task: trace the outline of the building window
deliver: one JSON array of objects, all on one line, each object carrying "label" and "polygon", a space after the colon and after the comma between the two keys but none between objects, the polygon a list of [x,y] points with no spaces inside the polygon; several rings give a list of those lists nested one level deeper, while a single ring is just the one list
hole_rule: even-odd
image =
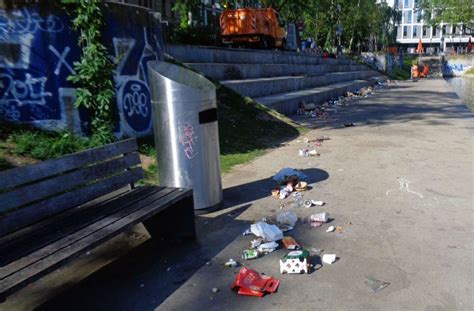
[{"label": "building window", "polygon": [[415,26],[413,28],[413,38],[416,38],[417,36],[417,28],[419,27]]},{"label": "building window", "polygon": [[403,28],[403,37],[407,37],[408,33],[408,28],[409,27],[405,26]]},{"label": "building window", "polygon": [[399,7],[399,0],[395,0],[395,5],[393,6],[398,7]]},{"label": "building window", "polygon": [[450,33],[455,34],[456,33],[457,27],[458,26],[454,25],[452,27],[452,32]]},{"label": "building window", "polygon": [[422,11],[420,10],[418,11],[417,12],[417,22],[420,23],[422,19]]},{"label": "building window", "polygon": [[432,27],[432,37],[436,37],[437,35],[437,27]]},{"label": "building window", "polygon": [[404,0],[404,7],[408,7],[409,5],[409,1],[408,0]]},{"label": "building window", "polygon": [[407,16],[406,23],[412,23],[412,12],[410,9],[407,13]]},{"label": "building window", "polygon": [[425,26],[423,26],[422,31],[422,36],[425,37],[427,36],[427,27]]},{"label": "building window", "polygon": [[446,25],[443,25],[442,28],[442,35],[445,35],[446,33]]}]

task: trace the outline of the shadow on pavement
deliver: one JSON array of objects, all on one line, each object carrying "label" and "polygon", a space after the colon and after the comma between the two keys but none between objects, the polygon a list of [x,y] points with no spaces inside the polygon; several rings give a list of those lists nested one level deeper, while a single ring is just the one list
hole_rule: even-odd
[{"label": "shadow on pavement", "polygon": [[[148,240],[115,261],[92,274],[69,289],[35,309],[37,310],[152,310],[157,307],[195,273],[231,243],[249,226],[250,222],[236,219],[252,205],[250,202],[270,195],[270,190],[275,186],[275,182],[269,178],[225,189],[224,196],[226,204],[225,209],[232,208],[230,212],[223,211],[218,217],[196,216],[196,227],[198,235],[198,242],[180,244],[163,241]],[[308,177],[308,183],[313,184],[328,179],[330,175],[325,171],[318,169],[302,169]]]},{"label": "shadow on pavement", "polygon": [[194,274],[197,270],[208,262],[247,228],[249,223],[233,220],[252,205],[248,204],[232,210],[232,218],[225,214],[212,218],[197,216],[196,221],[198,236],[198,243],[183,243],[148,240],[117,260],[97,271],[67,290],[35,309],[36,310],[152,310],[158,306]]},{"label": "shadow on pavement", "polygon": [[[276,187],[277,183],[270,177],[256,181],[224,189],[224,198],[227,204],[234,206],[246,203],[266,197],[270,195],[272,189]],[[308,176],[308,185],[323,181],[329,178],[329,174],[323,170],[315,168],[308,169],[301,169],[301,171]]]},{"label": "shadow on pavement", "polygon": [[[393,124],[397,124],[403,122],[422,121],[430,124],[443,125],[454,125],[458,119],[474,118],[474,116],[469,110],[466,105],[462,104],[456,93],[446,88],[441,88],[437,90],[424,90],[410,91],[408,90],[416,84],[411,82],[406,82],[402,84],[391,86],[385,89],[375,90],[375,94],[370,95],[366,98],[356,99],[347,106],[341,106],[331,107],[328,119],[313,118],[304,116],[293,116],[294,120],[303,125],[321,129],[345,129],[344,123],[354,122],[356,126],[360,125],[372,127]],[[445,104],[447,99],[454,99],[456,103],[448,105]],[[392,92],[397,89],[408,89],[407,92],[400,91]],[[420,96],[424,100],[424,104],[419,103]]]}]

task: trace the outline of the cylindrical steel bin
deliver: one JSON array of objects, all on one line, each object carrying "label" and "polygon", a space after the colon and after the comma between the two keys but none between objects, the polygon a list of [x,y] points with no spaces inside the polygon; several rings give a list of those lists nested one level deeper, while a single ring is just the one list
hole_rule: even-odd
[{"label": "cylindrical steel bin", "polygon": [[153,123],[155,140],[158,158],[160,184],[164,186],[193,188],[195,210],[213,210],[221,206],[223,198],[220,168],[220,155],[217,116],[216,91],[214,84],[201,75],[180,66],[164,62],[150,61],[148,65],[152,99]]}]

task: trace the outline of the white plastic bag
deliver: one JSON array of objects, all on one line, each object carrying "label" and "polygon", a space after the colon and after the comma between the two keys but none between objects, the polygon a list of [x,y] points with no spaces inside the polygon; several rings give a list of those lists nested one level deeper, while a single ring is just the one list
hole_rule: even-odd
[{"label": "white plastic bag", "polygon": [[261,237],[266,241],[274,241],[281,240],[283,237],[283,233],[278,227],[274,225],[270,225],[265,222],[258,222],[256,223],[251,225],[250,228],[251,232],[255,235]]}]

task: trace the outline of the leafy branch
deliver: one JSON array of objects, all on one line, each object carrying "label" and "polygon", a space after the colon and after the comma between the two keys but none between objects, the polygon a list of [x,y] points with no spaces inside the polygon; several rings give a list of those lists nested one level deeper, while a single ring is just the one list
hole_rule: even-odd
[{"label": "leafy branch", "polygon": [[76,107],[84,107],[90,110],[91,116],[92,139],[102,144],[108,143],[114,141],[113,130],[113,102],[115,91],[112,78],[113,74],[114,65],[107,56],[108,54],[105,47],[101,42],[101,30],[103,26],[101,7],[101,1],[97,0],[77,0],[75,10],[76,16],[73,21],[73,28],[80,32],[78,44],[82,49],[83,54],[79,62],[74,62],[74,66],[76,73],[67,78],[77,86],[75,103]]}]

